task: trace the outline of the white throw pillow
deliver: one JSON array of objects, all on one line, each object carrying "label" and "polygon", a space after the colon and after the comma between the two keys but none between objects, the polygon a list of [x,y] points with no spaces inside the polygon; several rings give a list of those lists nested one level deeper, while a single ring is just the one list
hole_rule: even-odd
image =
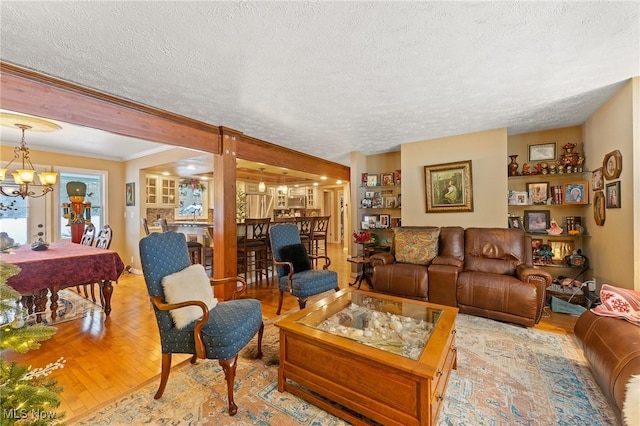
[{"label": "white throw pillow", "polygon": [[622,412],[625,424],[629,426],[636,425],[640,425],[640,375],[632,375],[626,386],[626,394]]},{"label": "white throw pillow", "polygon": [[[217,300],[213,296],[213,290],[211,286],[210,281],[203,266],[199,264],[194,264],[180,271],[164,277],[162,280],[166,303],[177,303],[196,300],[204,302],[207,306],[209,311],[217,305]],[[203,317],[201,307],[197,306],[189,306],[169,311],[172,317],[176,328],[181,329],[197,319]]]}]

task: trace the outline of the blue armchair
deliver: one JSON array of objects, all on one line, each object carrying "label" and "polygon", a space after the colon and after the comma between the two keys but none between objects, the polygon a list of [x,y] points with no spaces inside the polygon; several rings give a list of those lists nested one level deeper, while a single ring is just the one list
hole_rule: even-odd
[{"label": "blue armchair", "polygon": [[[304,309],[308,297],[333,289],[339,291],[337,272],[328,270],[330,259],[326,256],[308,256],[305,246],[301,242],[299,230],[295,224],[287,223],[280,223],[272,226],[269,232],[270,241],[274,264],[277,270],[279,291],[279,301],[277,313],[279,315],[282,308],[284,293],[288,292],[297,298],[300,308]],[[311,259],[316,261],[324,258],[325,262],[321,270],[311,268]]]},{"label": "blue armchair", "polygon": [[[261,302],[253,299],[243,299],[220,302],[208,311],[208,304],[200,300],[183,301],[179,303],[166,303],[163,279],[169,276],[175,277],[191,265],[184,234],[169,231],[162,233],[152,233],[139,241],[142,268],[150,299],[153,305],[159,329],[162,352],[162,362],[161,383],[154,398],[158,399],[162,396],[168,380],[171,366],[172,353],[194,354],[190,361],[194,364],[197,358],[217,359],[224,370],[227,386],[229,415],[234,416],[237,412],[237,406],[234,401],[233,392],[238,353],[258,332],[258,357],[262,355],[261,346],[264,327],[262,320]],[[175,318],[169,311],[190,306],[196,306],[202,309],[202,317],[190,322],[182,328],[177,328],[174,322]],[[246,290],[246,282],[240,277],[217,279],[209,279],[202,268],[206,292],[206,280],[210,280],[212,286],[233,282],[241,284],[233,298]],[[181,282],[177,292],[182,291]],[[193,265],[195,269],[202,265]],[[214,301],[212,292],[210,299]],[[200,315],[197,309],[195,314]]]}]

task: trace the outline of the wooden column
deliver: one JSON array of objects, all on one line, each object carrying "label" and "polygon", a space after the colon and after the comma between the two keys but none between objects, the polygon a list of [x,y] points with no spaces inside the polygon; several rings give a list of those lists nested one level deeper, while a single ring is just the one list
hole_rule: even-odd
[{"label": "wooden column", "polygon": [[[214,250],[214,278],[223,278],[237,275],[237,234],[236,211],[236,157],[238,141],[242,137],[242,133],[220,126],[221,154],[214,156],[214,224],[213,228]],[[235,283],[225,285],[224,288],[217,288],[215,295],[220,300],[230,300],[236,288]]]}]

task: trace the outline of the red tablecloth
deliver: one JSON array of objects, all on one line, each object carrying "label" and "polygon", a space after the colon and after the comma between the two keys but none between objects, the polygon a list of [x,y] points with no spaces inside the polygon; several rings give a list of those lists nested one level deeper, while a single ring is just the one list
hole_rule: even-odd
[{"label": "red tablecloth", "polygon": [[1,254],[1,259],[22,268],[19,274],[9,278],[7,284],[22,294],[42,289],[51,288],[61,289],[67,287],[103,281],[116,281],[124,269],[124,265],[117,252],[68,242],[51,243],[49,249],[44,251],[33,251],[29,245],[18,248],[14,253]]}]

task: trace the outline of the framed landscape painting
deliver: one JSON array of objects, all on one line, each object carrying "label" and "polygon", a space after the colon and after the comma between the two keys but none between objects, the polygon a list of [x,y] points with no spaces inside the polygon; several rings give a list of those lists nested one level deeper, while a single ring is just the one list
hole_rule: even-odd
[{"label": "framed landscape painting", "polygon": [[433,165],[424,166],[425,176],[426,202],[426,213],[469,212],[473,212],[472,165],[470,160],[465,161]]}]

